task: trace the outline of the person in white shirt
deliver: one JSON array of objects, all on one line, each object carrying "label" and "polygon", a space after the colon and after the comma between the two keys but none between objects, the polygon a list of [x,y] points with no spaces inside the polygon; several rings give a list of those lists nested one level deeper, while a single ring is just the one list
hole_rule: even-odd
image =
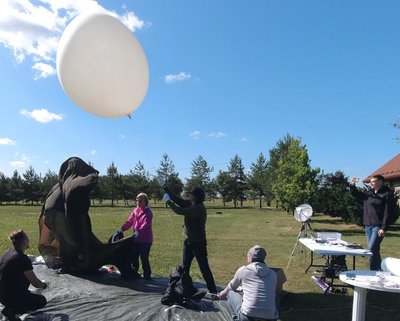
[{"label": "person in white shirt", "polygon": [[[269,268],[265,263],[265,259],[267,254],[265,248],[259,245],[255,245],[247,252],[247,265],[240,267],[236,272],[233,278],[228,284],[225,289],[218,293],[221,299],[227,298],[227,302],[232,316],[232,320],[247,321],[275,321],[278,317],[278,313],[275,299],[277,280],[276,272]],[[241,286],[242,294],[239,291]]]}]

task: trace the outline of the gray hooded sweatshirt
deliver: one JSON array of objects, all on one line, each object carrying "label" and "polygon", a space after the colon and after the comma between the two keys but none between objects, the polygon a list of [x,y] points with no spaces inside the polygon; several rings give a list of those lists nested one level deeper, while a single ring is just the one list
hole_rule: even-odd
[{"label": "gray hooded sweatshirt", "polygon": [[247,316],[265,319],[278,319],[278,312],[276,306],[275,298],[277,281],[277,277],[275,271],[271,270],[265,263],[257,262],[253,262],[245,266],[240,267],[236,272],[234,278],[229,283],[226,288],[228,290],[235,290],[240,286],[242,286],[243,292],[243,299],[241,308],[241,312]]}]

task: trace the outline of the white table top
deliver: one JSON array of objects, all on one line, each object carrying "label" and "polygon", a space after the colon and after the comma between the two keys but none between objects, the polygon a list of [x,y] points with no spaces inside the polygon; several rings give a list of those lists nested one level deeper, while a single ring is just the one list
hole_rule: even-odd
[{"label": "white table top", "polygon": [[342,272],[339,276],[341,281],[354,286],[363,288],[368,289],[380,291],[400,293],[400,276],[388,275],[382,277],[378,277],[379,271],[361,270],[354,270],[352,271],[348,271]]},{"label": "white table top", "polygon": [[333,245],[332,242],[326,243],[317,243],[314,239],[308,238],[300,238],[298,241],[315,253],[321,255],[338,255],[361,256],[372,256],[372,252],[366,249],[356,249],[345,246],[349,243],[343,240],[339,240],[333,243],[338,243]]}]

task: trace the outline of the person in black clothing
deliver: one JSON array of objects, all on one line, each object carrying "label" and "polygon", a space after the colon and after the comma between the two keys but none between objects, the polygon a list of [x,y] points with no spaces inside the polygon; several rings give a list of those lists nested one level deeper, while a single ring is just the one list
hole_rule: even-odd
[{"label": "person in black clothing", "polygon": [[365,233],[367,238],[368,248],[373,254],[370,258],[370,270],[381,270],[381,264],[380,245],[389,226],[388,225],[389,211],[392,207],[390,202],[394,202],[392,191],[388,187],[383,185],[384,181],[384,177],[381,175],[373,175],[370,181],[371,187],[372,188],[364,192],[355,188],[355,184],[359,179],[353,178],[350,184],[350,190],[353,196],[363,200],[363,220],[365,227]]},{"label": "person in black clothing", "polygon": [[194,187],[189,196],[189,200],[185,200],[179,197],[166,185],[163,190],[168,194],[164,195],[164,199],[172,210],[177,214],[184,216],[184,229],[186,238],[183,245],[183,251],[182,266],[185,272],[189,275],[191,264],[194,258],[197,260],[200,270],[207,285],[208,291],[216,295],[217,291],[214,279],[208,261],[207,249],[206,232],[205,226],[207,218],[207,211],[203,203],[205,199],[205,191],[200,187]]},{"label": "person in black clothing", "polygon": [[10,321],[21,320],[16,315],[25,313],[30,310],[36,310],[42,308],[47,304],[47,300],[43,295],[31,293],[28,289],[30,284],[37,288],[45,289],[48,284],[38,279],[33,270],[32,263],[26,254],[24,254],[25,250],[29,248],[29,239],[27,235],[22,229],[13,233],[9,236],[14,248],[7,251],[0,257],[0,302],[5,306],[1,313]]}]

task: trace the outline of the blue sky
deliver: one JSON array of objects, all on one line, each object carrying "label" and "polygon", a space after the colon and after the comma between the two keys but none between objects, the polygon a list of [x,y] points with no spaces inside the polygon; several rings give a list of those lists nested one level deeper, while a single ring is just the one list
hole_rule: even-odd
[{"label": "blue sky", "polygon": [[[28,0],[2,0],[0,6],[0,171],[10,177],[16,168],[21,175],[30,166],[43,175],[49,170],[57,172],[61,163],[70,156],[78,156],[94,165],[102,175],[113,161],[121,174],[128,173],[140,160],[152,174],[158,168],[163,154],[168,153],[182,179],[188,178],[192,160],[201,155],[217,171],[226,169],[235,153],[241,157],[247,170],[261,152],[267,157],[271,148],[288,133],[301,139],[308,149],[312,167],[319,167],[327,173],[342,170],[346,175],[364,178],[400,152],[396,139],[400,132],[391,125],[399,119],[400,91],[400,1],[333,0],[329,1],[215,0],[190,1],[186,0],[113,0],[105,1],[79,0],[52,1]],[[127,117],[112,119],[95,116],[76,106],[63,91],[57,76],[55,62],[58,40],[71,18],[95,6],[118,16],[135,34],[145,51],[149,66],[150,81],[146,97],[131,119]]]}]

